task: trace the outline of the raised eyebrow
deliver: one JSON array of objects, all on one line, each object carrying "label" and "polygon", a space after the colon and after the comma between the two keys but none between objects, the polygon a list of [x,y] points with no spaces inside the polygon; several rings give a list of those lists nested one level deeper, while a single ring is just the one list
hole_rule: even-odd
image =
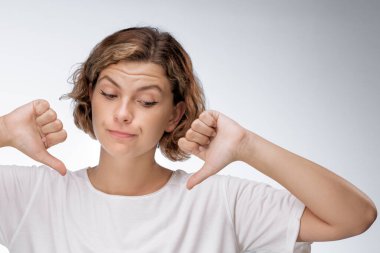
[{"label": "raised eyebrow", "polygon": [[152,89],[156,90],[161,93],[163,92],[160,86],[159,86],[155,84],[149,84],[151,85],[146,85],[138,88],[137,91],[143,91]]},{"label": "raised eyebrow", "polygon": [[104,76],[98,79],[100,80],[96,81],[99,82],[103,80],[103,79],[107,79],[109,81],[115,86],[119,88],[121,88],[119,84],[110,77],[107,75]]},{"label": "raised eyebrow", "polygon": [[[143,91],[147,90],[154,89],[161,93],[163,92],[163,91],[159,85],[155,84],[150,84],[138,88],[137,91]],[[112,83],[115,86],[119,88],[121,88],[119,84],[117,82],[107,75],[104,76],[100,78],[99,78],[98,82],[99,82],[104,79],[106,79]]]}]

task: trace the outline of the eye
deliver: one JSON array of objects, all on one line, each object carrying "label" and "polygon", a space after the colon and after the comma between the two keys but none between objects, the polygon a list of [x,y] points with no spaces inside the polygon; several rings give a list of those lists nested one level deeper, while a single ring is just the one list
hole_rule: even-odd
[{"label": "eye", "polygon": [[111,100],[117,97],[117,95],[113,94],[111,94],[107,93],[102,90],[100,92],[102,96],[106,97],[107,99]]},{"label": "eye", "polygon": [[153,101],[148,101],[142,100],[138,100],[138,101],[142,106],[147,107],[151,107],[157,104],[159,102]]}]

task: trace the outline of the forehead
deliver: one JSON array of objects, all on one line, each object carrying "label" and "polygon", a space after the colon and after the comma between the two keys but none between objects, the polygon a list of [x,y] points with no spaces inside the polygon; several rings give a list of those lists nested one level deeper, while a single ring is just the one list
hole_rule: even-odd
[{"label": "forehead", "polygon": [[109,76],[119,82],[138,83],[147,83],[160,85],[164,89],[170,84],[168,79],[163,68],[159,65],[154,63],[148,62],[135,62],[121,61],[117,63],[110,65],[100,72],[98,80],[105,76]]}]

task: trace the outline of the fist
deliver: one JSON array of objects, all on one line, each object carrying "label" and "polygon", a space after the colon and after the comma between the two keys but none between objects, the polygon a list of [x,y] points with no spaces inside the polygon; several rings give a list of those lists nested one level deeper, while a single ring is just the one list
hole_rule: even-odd
[{"label": "fist", "polygon": [[47,165],[56,170],[63,175],[66,173],[66,167],[62,162],[47,152],[48,148],[64,141],[67,136],[66,132],[63,128],[62,122],[58,119],[56,112],[52,109],[47,101],[43,100],[35,100],[16,109],[3,117],[3,130],[6,135],[6,145],[11,146],[17,149],[33,159]]},{"label": "fist", "polygon": [[189,178],[187,185],[188,189],[190,189],[212,175],[218,172],[231,162],[238,160],[240,151],[243,145],[247,131],[237,123],[221,113],[216,111],[205,111],[194,121],[184,137],[180,139],[178,143],[180,148],[184,151],[197,156],[205,162],[201,169]]}]

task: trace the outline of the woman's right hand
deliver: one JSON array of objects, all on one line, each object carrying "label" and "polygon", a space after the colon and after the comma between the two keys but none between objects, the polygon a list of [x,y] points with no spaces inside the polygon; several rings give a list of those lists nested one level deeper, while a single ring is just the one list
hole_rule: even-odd
[{"label": "woman's right hand", "polygon": [[67,170],[63,162],[48,153],[47,149],[66,140],[67,134],[63,127],[62,122],[57,117],[56,112],[52,109],[47,101],[43,100],[35,100],[16,109],[8,114],[0,117],[0,122],[1,142],[2,146],[10,146],[17,149],[33,159],[46,165],[58,171],[61,175],[65,175]]}]

